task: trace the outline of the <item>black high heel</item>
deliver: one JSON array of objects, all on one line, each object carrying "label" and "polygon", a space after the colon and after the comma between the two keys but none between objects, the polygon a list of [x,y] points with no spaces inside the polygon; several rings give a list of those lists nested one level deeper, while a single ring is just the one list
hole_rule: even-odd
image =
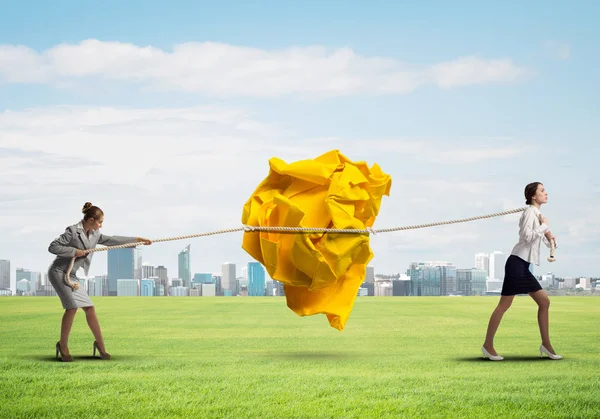
[{"label": "black high heel", "polygon": [[101,359],[105,360],[109,360],[111,359],[111,355],[105,352],[102,352],[99,347],[96,341],[94,341],[93,346],[93,355],[95,358],[96,354],[96,349],[100,355]]},{"label": "black high heel", "polygon": [[71,355],[67,355],[63,354],[63,353],[60,346],[60,340],[56,345],[56,358],[58,359],[60,353],[60,358],[62,362],[72,362],[73,359]]}]

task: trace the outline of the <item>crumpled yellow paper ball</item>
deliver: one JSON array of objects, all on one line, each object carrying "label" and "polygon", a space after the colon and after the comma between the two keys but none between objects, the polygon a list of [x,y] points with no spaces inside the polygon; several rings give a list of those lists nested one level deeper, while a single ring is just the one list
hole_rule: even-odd
[{"label": "crumpled yellow paper ball", "polygon": [[[242,222],[250,226],[274,226],[349,229],[364,229],[372,226],[379,212],[383,194],[389,196],[391,177],[383,172],[376,163],[370,169],[365,162],[353,162],[337,150],[332,150],[312,160],[302,160],[288,164],[276,157],[269,160],[270,168],[269,174],[258,186],[244,206]],[[320,233],[244,232],[242,247],[255,259],[263,264],[271,278],[283,283],[288,307],[300,316],[325,314],[331,326],[342,331],[351,312],[359,287],[364,281],[367,265],[373,256],[369,243],[369,234]]]}]

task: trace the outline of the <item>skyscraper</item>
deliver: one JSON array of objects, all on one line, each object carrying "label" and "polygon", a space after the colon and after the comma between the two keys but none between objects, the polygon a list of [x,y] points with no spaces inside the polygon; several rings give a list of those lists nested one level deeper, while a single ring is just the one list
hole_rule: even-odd
[{"label": "skyscraper", "polygon": [[247,266],[248,278],[248,296],[265,296],[265,272],[263,266],[258,262],[249,262]]},{"label": "skyscraper", "polygon": [[142,269],[143,263],[143,248],[141,247],[136,247],[134,253],[135,264],[134,279],[142,279],[143,277]]},{"label": "skyscraper", "polygon": [[155,276],[155,267],[146,263],[144,263],[141,268],[141,279],[145,279],[150,278]]},{"label": "skyscraper", "polygon": [[190,245],[189,245],[179,253],[178,258],[178,277],[183,280],[183,286],[189,288],[191,287],[191,280],[190,257]]},{"label": "skyscraper", "polygon": [[8,260],[0,260],[0,289],[10,289],[10,261]]},{"label": "skyscraper", "polygon": [[108,296],[116,296],[118,290],[117,281],[121,279],[134,279],[135,262],[134,259],[134,248],[128,248],[108,250],[107,262],[108,264]]},{"label": "skyscraper", "polygon": [[162,288],[163,295],[166,296],[168,295],[169,285],[167,268],[162,265],[159,265],[155,270],[155,275],[159,278],[160,286],[159,291],[156,295],[160,295],[160,289]]},{"label": "skyscraper", "polygon": [[29,291],[35,291],[39,286],[41,281],[40,280],[41,275],[37,272],[33,272],[27,269],[17,268],[16,271],[16,283],[24,279],[29,282]]},{"label": "skyscraper", "polygon": [[504,277],[504,271],[506,259],[506,255],[499,251],[495,251],[489,255],[489,279],[492,280],[503,281]]},{"label": "skyscraper", "polygon": [[364,283],[365,282],[370,283],[374,283],[375,281],[374,267],[372,266],[367,266],[366,269],[366,275]]},{"label": "skyscraper", "polygon": [[483,270],[486,272],[486,276],[490,276],[489,269],[489,264],[490,258],[488,254],[486,253],[477,253],[475,256],[475,268],[479,270]]},{"label": "skyscraper", "polygon": [[226,291],[229,291],[232,296],[236,296],[236,266],[234,263],[226,262],[222,264],[222,272],[221,287],[224,295],[228,295]]}]

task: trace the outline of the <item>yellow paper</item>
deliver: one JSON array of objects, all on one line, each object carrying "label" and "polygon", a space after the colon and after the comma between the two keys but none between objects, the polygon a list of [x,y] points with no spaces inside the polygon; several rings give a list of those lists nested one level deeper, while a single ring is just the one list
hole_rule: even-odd
[{"label": "yellow paper", "polygon": [[[379,212],[383,195],[389,195],[392,179],[375,163],[370,169],[365,162],[352,162],[337,150],[332,150],[312,160],[303,160],[288,164],[277,158],[270,159],[270,173],[256,189],[244,206],[242,220],[244,224],[254,226],[316,227],[343,229],[364,229],[372,226]],[[373,256],[367,234],[323,233],[244,232],[242,247],[255,259],[264,265],[270,277],[283,283],[288,307],[300,316],[325,314],[332,327],[343,330],[352,309],[359,287],[364,281],[367,265]]]}]

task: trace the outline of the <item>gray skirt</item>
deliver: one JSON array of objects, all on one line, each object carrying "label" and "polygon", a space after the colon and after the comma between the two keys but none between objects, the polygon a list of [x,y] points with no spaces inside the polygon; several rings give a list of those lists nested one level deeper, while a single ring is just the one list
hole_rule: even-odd
[{"label": "gray skirt", "polygon": [[[78,290],[74,291],[64,283],[64,279],[66,272],[51,266],[48,271],[48,278],[60,299],[64,309],[69,309],[87,307],[93,306],[93,304],[84,288],[80,286]],[[70,276],[71,281],[75,282],[79,281],[73,271]]]}]

